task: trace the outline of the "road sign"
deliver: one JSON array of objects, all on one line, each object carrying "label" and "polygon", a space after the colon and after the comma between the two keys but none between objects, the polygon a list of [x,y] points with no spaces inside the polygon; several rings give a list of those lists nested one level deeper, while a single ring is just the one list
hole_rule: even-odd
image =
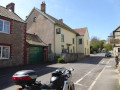
[{"label": "road sign", "polygon": [[110,39],[110,44],[120,44],[120,40],[118,39]]}]

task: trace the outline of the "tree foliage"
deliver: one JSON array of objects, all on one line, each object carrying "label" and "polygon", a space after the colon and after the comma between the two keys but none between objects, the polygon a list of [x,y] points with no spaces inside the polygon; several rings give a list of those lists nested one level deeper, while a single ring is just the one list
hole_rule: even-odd
[{"label": "tree foliage", "polygon": [[99,41],[100,47],[101,51],[104,47],[105,42],[106,44],[106,40],[101,40]]},{"label": "tree foliage", "polygon": [[112,46],[108,43],[106,45],[106,40],[100,40],[96,37],[93,37],[90,42],[90,52],[93,53],[100,51],[98,50],[102,50],[105,49],[103,50],[108,51],[112,50]]},{"label": "tree foliage", "polygon": [[107,51],[113,50],[112,49],[112,45],[110,44],[105,44],[104,46],[104,50]]},{"label": "tree foliage", "polygon": [[99,43],[99,39],[97,37],[93,37],[90,42],[91,45],[93,45],[97,43]]},{"label": "tree foliage", "polygon": [[99,39],[97,37],[93,37],[91,40],[90,45],[90,52],[92,53],[97,52],[100,47]]}]

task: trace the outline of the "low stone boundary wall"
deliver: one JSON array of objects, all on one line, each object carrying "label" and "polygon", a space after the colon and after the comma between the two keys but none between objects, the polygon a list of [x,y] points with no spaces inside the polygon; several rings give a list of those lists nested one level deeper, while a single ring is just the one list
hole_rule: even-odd
[{"label": "low stone boundary wall", "polygon": [[64,53],[60,56],[66,61],[64,62],[69,62],[77,60],[79,60],[85,57],[83,53],[68,53],[70,54],[66,53]]}]

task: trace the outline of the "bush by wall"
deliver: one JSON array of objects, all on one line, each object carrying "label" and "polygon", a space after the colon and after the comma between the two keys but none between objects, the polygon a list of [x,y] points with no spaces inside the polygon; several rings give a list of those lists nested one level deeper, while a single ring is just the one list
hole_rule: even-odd
[{"label": "bush by wall", "polygon": [[58,63],[65,63],[65,62],[63,58],[58,58]]}]

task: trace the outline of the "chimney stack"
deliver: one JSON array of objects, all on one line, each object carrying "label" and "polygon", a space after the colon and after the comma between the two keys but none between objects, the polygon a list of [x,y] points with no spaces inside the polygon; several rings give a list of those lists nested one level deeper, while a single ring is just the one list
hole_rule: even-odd
[{"label": "chimney stack", "polygon": [[63,19],[59,19],[60,22],[63,22]]},{"label": "chimney stack", "polygon": [[41,7],[41,11],[45,13],[46,11],[46,6],[45,2],[42,2]]},{"label": "chimney stack", "polygon": [[6,7],[9,11],[9,9],[13,12],[14,12],[14,8],[15,4],[13,3],[11,3],[6,6]]}]

